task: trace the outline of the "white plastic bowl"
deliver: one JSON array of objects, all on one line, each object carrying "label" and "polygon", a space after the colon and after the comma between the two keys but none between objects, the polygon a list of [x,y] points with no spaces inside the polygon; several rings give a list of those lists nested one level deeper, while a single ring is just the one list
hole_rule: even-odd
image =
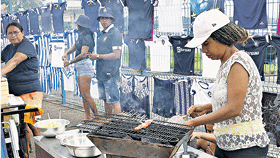
[{"label": "white plastic bowl", "polygon": [[[70,122],[69,120],[61,119],[50,119],[46,120],[43,120],[35,123],[34,125],[43,136],[48,137],[55,137],[57,135],[62,133],[66,130],[67,126]],[[52,125],[56,125],[54,127],[50,126]]]}]

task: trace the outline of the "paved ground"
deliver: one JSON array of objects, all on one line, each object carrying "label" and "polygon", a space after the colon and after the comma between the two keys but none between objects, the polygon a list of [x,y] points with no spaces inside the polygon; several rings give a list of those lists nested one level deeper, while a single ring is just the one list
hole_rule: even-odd
[{"label": "paved ground", "polygon": [[85,115],[84,116],[84,111],[83,107],[69,104],[63,105],[62,104],[60,101],[51,100],[51,99],[44,98],[43,103],[43,107],[44,112],[42,115],[41,119],[43,120],[48,119],[48,113],[51,119],[57,119],[59,118],[60,110],[61,112],[61,118],[64,119],[69,120],[70,122],[68,129],[72,129],[75,127],[70,127],[77,125],[80,121],[84,119]]}]

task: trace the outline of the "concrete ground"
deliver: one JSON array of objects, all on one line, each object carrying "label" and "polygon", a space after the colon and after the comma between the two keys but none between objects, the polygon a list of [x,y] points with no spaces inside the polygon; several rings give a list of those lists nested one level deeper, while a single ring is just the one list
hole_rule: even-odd
[{"label": "concrete ground", "polygon": [[58,119],[61,111],[61,118],[64,119],[71,121],[68,127],[67,130],[71,129],[75,129],[75,127],[70,127],[79,124],[79,122],[85,118],[84,110],[83,107],[69,104],[64,105],[59,101],[53,100],[46,98],[44,98],[42,107],[44,111],[44,112],[41,117],[41,120],[49,119],[48,116],[48,114],[51,119]]}]

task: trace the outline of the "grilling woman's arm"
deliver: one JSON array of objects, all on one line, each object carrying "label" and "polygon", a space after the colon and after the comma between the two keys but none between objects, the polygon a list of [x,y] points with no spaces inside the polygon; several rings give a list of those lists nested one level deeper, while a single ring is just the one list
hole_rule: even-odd
[{"label": "grilling woman's arm", "polygon": [[204,114],[212,112],[212,104],[210,103],[203,105],[195,105],[190,107],[187,111],[187,115],[193,118],[204,115]]}]

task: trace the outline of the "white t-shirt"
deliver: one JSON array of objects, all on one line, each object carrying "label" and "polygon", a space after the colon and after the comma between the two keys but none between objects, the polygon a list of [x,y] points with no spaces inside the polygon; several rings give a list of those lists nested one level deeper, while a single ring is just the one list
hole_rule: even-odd
[{"label": "white t-shirt", "polygon": [[202,105],[206,104],[211,103],[212,91],[214,84],[215,83],[208,83],[201,81],[195,79],[193,82],[191,89],[191,94],[194,95],[194,105]]},{"label": "white t-shirt", "polygon": [[164,72],[168,72],[172,71],[170,69],[170,53],[171,45],[169,41],[167,36],[162,36],[158,37],[154,36],[154,41],[150,42],[145,42],[149,47],[150,45],[150,56],[151,66],[150,64],[151,71]]},{"label": "white t-shirt", "polygon": [[183,32],[182,13],[182,8],[183,0],[160,0],[160,1],[157,8],[158,8],[158,14],[159,28],[159,32]]}]

